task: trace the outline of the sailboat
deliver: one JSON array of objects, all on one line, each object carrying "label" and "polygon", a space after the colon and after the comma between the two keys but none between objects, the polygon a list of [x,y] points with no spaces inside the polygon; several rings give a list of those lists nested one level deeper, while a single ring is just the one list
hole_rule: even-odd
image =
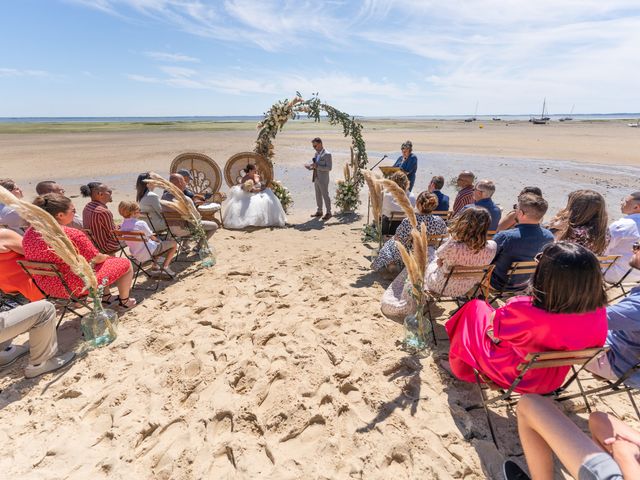
[{"label": "sailboat", "polygon": [[573,120],[572,116],[575,105],[576,104],[573,104],[569,115],[570,116],[562,117],[559,120],[560,122],[569,121]]},{"label": "sailboat", "polygon": [[479,104],[478,100],[476,103],[475,112],[473,116],[473,117],[468,118],[463,121],[469,123],[477,120],[476,115],[477,115],[478,107],[478,102]]},{"label": "sailboat", "polygon": [[546,97],[543,102],[542,112],[539,118],[533,117],[529,120],[534,124],[545,124],[551,119],[547,116],[545,116],[546,106]]}]

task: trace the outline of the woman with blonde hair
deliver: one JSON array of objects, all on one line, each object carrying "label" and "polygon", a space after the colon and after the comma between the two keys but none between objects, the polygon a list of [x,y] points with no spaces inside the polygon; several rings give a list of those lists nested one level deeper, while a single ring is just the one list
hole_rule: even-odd
[{"label": "woman with blonde hair", "polygon": [[[399,240],[409,251],[411,248],[411,233],[412,227],[408,219],[405,217],[399,225],[393,238],[389,239],[382,247],[377,257],[372,264],[372,269],[378,271],[387,267],[398,267],[398,270],[404,267],[402,259],[395,242]],[[417,226],[419,229],[421,224],[426,224],[428,235],[443,235],[447,233],[447,226],[443,219],[431,214],[438,205],[438,198],[432,193],[425,191],[419,194],[416,203],[416,214]],[[430,247],[429,252],[431,257],[434,250]]]},{"label": "woman with blonde hair", "polygon": [[556,241],[563,241],[572,242],[583,246],[591,251],[596,255],[602,255],[608,245],[610,238],[605,200],[601,194],[592,190],[583,189],[569,193],[567,206],[557,214],[550,223],[549,228],[554,234]]},{"label": "woman with blonde hair", "polygon": [[448,296],[461,296],[474,286],[476,279],[460,277],[452,278],[447,282],[448,276],[454,266],[480,266],[489,264],[495,256],[498,247],[495,242],[487,239],[487,233],[491,222],[491,218],[487,210],[481,207],[470,206],[466,208],[460,215],[455,218],[449,228],[450,238],[437,249],[434,260],[428,265],[425,277],[425,284],[428,290]]}]

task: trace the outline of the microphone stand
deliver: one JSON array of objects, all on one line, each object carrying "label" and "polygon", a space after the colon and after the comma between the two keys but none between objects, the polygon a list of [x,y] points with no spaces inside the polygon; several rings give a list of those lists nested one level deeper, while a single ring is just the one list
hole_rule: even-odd
[{"label": "microphone stand", "polygon": [[372,170],[380,164],[384,159],[388,158],[389,157],[385,154],[372,168],[371,166],[371,170]]}]

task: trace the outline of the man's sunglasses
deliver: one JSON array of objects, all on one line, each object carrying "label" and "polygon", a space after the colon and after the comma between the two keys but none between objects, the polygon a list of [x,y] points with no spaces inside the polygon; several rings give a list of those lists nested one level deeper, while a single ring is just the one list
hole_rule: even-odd
[{"label": "man's sunglasses", "polygon": [[640,242],[636,242],[632,244],[632,250],[633,252],[637,252],[640,251]]}]

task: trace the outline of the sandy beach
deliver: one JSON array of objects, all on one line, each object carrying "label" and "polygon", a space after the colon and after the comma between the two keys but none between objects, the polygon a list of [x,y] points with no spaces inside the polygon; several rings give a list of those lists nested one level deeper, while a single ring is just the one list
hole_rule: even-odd
[{"label": "sandy beach", "polygon": [[[111,346],[87,353],[66,371],[29,381],[21,375],[26,359],[4,371],[0,381],[0,440],[6,449],[0,467],[6,478],[215,479],[255,478],[468,479],[498,478],[502,461],[509,456],[524,465],[513,409],[497,409],[495,416],[502,452],[494,448],[482,410],[467,412],[464,408],[480,399],[475,386],[451,378],[438,364],[448,351],[446,341],[420,359],[399,349],[404,327],[380,314],[379,299],[389,282],[368,269],[376,246],[360,241],[366,216],[366,191],[358,214],[335,217],[325,224],[308,218],[316,206],[309,175],[301,166],[311,158],[310,138],[320,135],[336,161],[331,180],[341,178],[342,164],[349,159],[349,140],[325,122],[315,128],[287,128],[276,138],[276,177],[290,187],[295,201],[287,228],[243,232],[223,230],[211,239],[218,255],[217,266],[202,270],[195,264],[178,264],[179,278],[163,283],[158,293],[134,292],[141,304],[121,317],[118,338]],[[404,140],[411,139],[420,161],[416,191],[424,189],[433,174],[452,178],[464,168],[497,182],[496,201],[508,209],[523,185],[540,185],[550,203],[550,216],[565,204],[567,193],[578,188],[593,188],[606,196],[611,221],[619,217],[619,199],[640,187],[640,132],[621,122],[583,122],[534,126],[528,123],[407,122],[400,124],[379,121],[364,126],[371,166],[386,154],[385,166],[391,164]],[[32,199],[38,180],[57,179],[75,198],[80,184],[99,179],[115,188],[113,212],[121,199],[133,199],[136,174],[150,169],[166,176],[171,160],[179,153],[193,151],[209,154],[221,167],[232,154],[253,149],[255,131],[239,129],[227,131],[175,131],[31,134],[0,134],[3,176],[15,179]],[[627,397],[619,395],[593,400],[593,408],[615,413],[635,427],[639,426]],[[69,318],[58,331],[62,350],[81,348],[79,322]],[[579,400],[565,405],[572,419],[586,429],[585,405]],[[446,337],[441,321],[436,333]],[[79,210],[86,200],[74,198]],[[456,195],[449,185],[444,193]],[[438,310],[445,319],[449,310]]]}]

